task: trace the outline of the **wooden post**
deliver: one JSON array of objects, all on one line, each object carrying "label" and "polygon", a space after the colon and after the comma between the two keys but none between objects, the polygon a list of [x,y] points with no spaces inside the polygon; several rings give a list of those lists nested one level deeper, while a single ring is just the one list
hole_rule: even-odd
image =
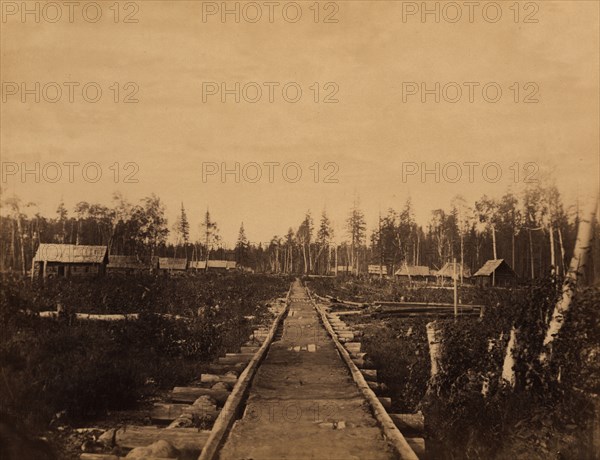
[{"label": "wooden post", "polygon": [[457,285],[457,279],[456,262],[456,258],[454,258],[453,261],[453,282],[454,304],[454,315],[455,321],[456,321],[458,314],[458,306]]},{"label": "wooden post", "polygon": [[435,380],[435,378],[438,373],[440,369],[441,347],[440,332],[437,325],[434,320],[426,325],[426,329],[430,355],[431,367],[431,371],[430,378],[429,387],[431,387]]},{"label": "wooden post", "polygon": [[515,387],[516,380],[515,369],[514,370],[515,362],[514,355],[516,348],[516,329],[513,325],[510,332],[510,337],[507,346],[502,369],[501,381],[506,382],[511,388]]}]

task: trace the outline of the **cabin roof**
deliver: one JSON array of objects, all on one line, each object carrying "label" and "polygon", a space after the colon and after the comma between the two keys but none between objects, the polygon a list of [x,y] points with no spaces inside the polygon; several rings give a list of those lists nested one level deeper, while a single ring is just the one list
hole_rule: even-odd
[{"label": "cabin roof", "polygon": [[41,243],[38,248],[33,262],[48,262],[71,263],[103,263],[107,252],[107,246],[83,245],[61,244],[51,244]]},{"label": "cabin roof", "polygon": [[[229,269],[236,268],[238,264],[234,261],[218,260],[208,260],[208,268],[220,268]],[[190,268],[201,269],[206,269],[206,260],[200,261],[190,261]]]},{"label": "cabin roof", "polygon": [[473,275],[476,276],[489,276],[497,270],[504,263],[508,269],[512,272],[512,268],[506,263],[504,259],[492,259],[487,261],[486,261],[484,265]]},{"label": "cabin roof", "polygon": [[383,266],[372,264],[374,265],[368,265],[368,273],[371,274],[383,274],[387,275],[388,271],[387,266],[383,265]]},{"label": "cabin roof", "polygon": [[404,266],[396,271],[394,275],[401,276],[429,276],[432,274],[430,268],[427,266]]},{"label": "cabin roof", "polygon": [[121,268],[144,269],[150,269],[149,265],[143,263],[137,256],[123,255],[118,255],[110,254],[109,257],[109,262],[106,268]]},{"label": "cabin roof", "polygon": [[158,265],[159,269],[178,270],[186,270],[187,266],[187,259],[183,258],[177,258],[159,257]]},{"label": "cabin roof", "polygon": [[[451,279],[454,275],[454,267],[453,262],[446,262],[442,268],[437,271],[436,275],[439,276],[450,277]],[[471,277],[471,272],[469,268],[463,265],[462,264],[463,270],[463,278],[467,278]],[[461,268],[461,263],[456,261],[456,273],[460,278]]]}]

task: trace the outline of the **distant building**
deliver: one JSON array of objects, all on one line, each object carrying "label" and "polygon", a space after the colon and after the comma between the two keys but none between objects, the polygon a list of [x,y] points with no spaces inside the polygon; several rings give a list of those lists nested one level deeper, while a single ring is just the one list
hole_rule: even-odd
[{"label": "distant building", "polygon": [[386,265],[378,265],[372,264],[374,265],[368,265],[368,272],[369,276],[387,276],[388,274],[388,269]]},{"label": "distant building", "polygon": [[[208,260],[208,271],[225,271],[234,270],[237,268],[237,264],[235,261],[217,260]],[[207,261],[203,260],[204,261],[191,261],[189,265],[191,269],[200,270],[206,270]]]},{"label": "distant building", "polygon": [[119,255],[108,255],[108,264],[106,267],[106,273],[132,274],[149,273],[152,269],[151,265],[143,263],[137,256]]},{"label": "distant building", "polygon": [[187,269],[187,258],[178,258],[158,257],[158,267],[159,273],[184,273]]},{"label": "distant building", "polygon": [[[337,273],[340,274],[347,274],[352,273],[352,267],[344,265],[338,265],[337,268]],[[336,269],[334,266],[331,270],[334,274],[336,273]]]},{"label": "distant building", "polygon": [[237,267],[237,262],[233,261],[226,261],[226,269],[229,270],[235,270]]},{"label": "distant building", "polygon": [[446,280],[452,280],[454,276],[454,273],[456,273],[457,280],[461,280],[461,269],[462,271],[462,278],[467,279],[471,278],[471,272],[469,268],[463,265],[459,262],[454,263],[452,262],[447,262],[442,268],[434,273],[442,282],[442,283]]},{"label": "distant building", "polygon": [[400,281],[415,281],[424,282],[435,281],[435,272],[426,266],[414,266],[406,265],[395,272],[395,277]]},{"label": "distant building", "polygon": [[79,277],[94,276],[104,274],[106,265],[108,260],[107,255],[107,247],[103,246],[60,244],[40,244],[32,263],[32,278],[69,277]]},{"label": "distant building", "polygon": [[493,259],[487,261],[473,276],[475,279],[478,286],[510,286],[515,284],[517,280],[517,276],[511,267],[506,262],[504,259]]}]

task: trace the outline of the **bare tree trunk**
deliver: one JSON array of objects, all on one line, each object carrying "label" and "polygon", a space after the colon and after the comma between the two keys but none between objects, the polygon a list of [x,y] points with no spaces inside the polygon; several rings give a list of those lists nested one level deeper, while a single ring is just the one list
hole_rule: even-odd
[{"label": "bare tree trunk", "polygon": [[568,272],[563,283],[561,298],[555,306],[543,343],[543,350],[540,354],[539,359],[541,363],[547,363],[552,356],[552,346],[555,339],[558,335],[564,323],[565,317],[570,307],[579,276],[584,273],[588,255],[591,247],[593,231],[593,224],[597,206],[597,195],[591,202],[582,219],[579,223],[578,232],[573,255]]},{"label": "bare tree trunk", "polygon": [[535,278],[534,258],[533,251],[533,245],[532,240],[531,229],[528,229],[529,240],[530,260],[531,279]]},{"label": "bare tree trunk", "polygon": [[419,265],[420,263],[420,235],[418,231],[417,232],[417,250],[416,255],[417,253],[416,260],[416,265]]},{"label": "bare tree trunk", "polygon": [[516,330],[513,325],[510,332],[510,336],[506,351],[502,369],[501,381],[506,382],[511,388],[515,388],[516,380],[515,372],[514,368],[515,364],[514,354],[516,349]]},{"label": "bare tree trunk", "polygon": [[512,232],[511,239],[511,251],[512,269],[514,270],[516,269],[515,264],[515,238],[514,227]]},{"label": "bare tree trunk", "polygon": [[493,251],[493,255],[495,261],[498,258],[497,255],[496,233],[495,226],[492,225],[492,233]]},{"label": "bare tree trunk", "polygon": [[565,267],[565,252],[563,240],[562,236],[562,232],[560,228],[560,226],[559,225],[557,230],[558,232],[560,250],[561,258],[561,265],[560,263],[561,270],[562,275],[566,272]]},{"label": "bare tree trunk", "polygon": [[307,274],[308,274],[308,262],[306,252],[306,246],[303,242],[302,244],[302,250],[304,265],[304,273]]},{"label": "bare tree trunk", "polygon": [[461,265],[460,272],[460,279],[461,285],[463,284],[464,270],[464,236],[462,232],[461,231],[460,240],[460,261]]},{"label": "bare tree trunk", "polygon": [[17,251],[16,246],[16,226],[14,220],[11,223],[11,257],[10,266],[12,269],[16,269],[16,255]]},{"label": "bare tree trunk", "polygon": [[555,252],[554,234],[554,230],[552,225],[550,225],[549,233],[550,239],[550,249],[551,261],[551,265],[554,270],[557,270]]},{"label": "bare tree trunk", "polygon": [[430,388],[434,385],[435,379],[441,368],[440,364],[441,358],[441,344],[440,331],[436,322],[432,321],[426,325],[427,337],[429,345],[431,368],[429,387]]},{"label": "bare tree trunk", "polygon": [[338,247],[336,243],[335,250],[335,275],[337,278],[338,272]]},{"label": "bare tree trunk", "polygon": [[21,262],[21,270],[23,275],[27,274],[26,273],[25,253],[24,240],[23,230],[22,228],[21,219],[19,215],[18,214],[16,218],[17,224],[17,229],[19,237],[20,252]]}]

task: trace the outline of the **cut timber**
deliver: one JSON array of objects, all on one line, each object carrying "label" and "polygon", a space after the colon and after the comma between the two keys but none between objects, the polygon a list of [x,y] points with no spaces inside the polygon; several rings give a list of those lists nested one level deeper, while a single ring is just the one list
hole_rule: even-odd
[{"label": "cut timber", "polygon": [[374,369],[375,367],[374,363],[372,361],[367,358],[353,358],[352,360],[356,366],[360,369]]},{"label": "cut timber", "polygon": [[419,437],[417,438],[406,438],[406,442],[407,441],[409,445],[417,455],[417,456],[421,458],[425,456],[426,450],[425,445],[425,441],[423,438]]},{"label": "cut timber", "polygon": [[176,448],[180,450],[201,451],[208,438],[210,431],[201,431],[195,428],[183,428],[167,430],[149,426],[127,426],[116,431],[115,440],[116,445],[128,449],[132,449],[136,447],[143,447],[153,443],[159,440],[164,440],[169,442]]},{"label": "cut timber", "polygon": [[215,383],[219,382],[234,383],[237,381],[237,376],[232,374],[219,375],[215,374],[202,374],[200,381],[202,383]]},{"label": "cut timber", "polygon": [[344,345],[347,350],[352,353],[359,353],[361,350],[361,343],[359,342],[348,342]]},{"label": "cut timber", "polygon": [[120,460],[121,457],[115,455],[109,454],[84,453],[82,453],[80,457],[81,460]]},{"label": "cut timber", "polygon": [[392,402],[390,397],[379,397],[377,398],[382,405],[385,409],[387,411],[391,410]]},{"label": "cut timber", "polygon": [[252,354],[256,352],[261,348],[257,346],[242,346],[240,349],[241,353],[244,354],[248,354],[246,353]]},{"label": "cut timber", "polygon": [[420,412],[415,414],[389,414],[392,419],[398,428],[402,432],[408,432],[418,434],[423,434],[424,430],[424,417]]},{"label": "cut timber", "polygon": [[186,403],[193,403],[201,396],[210,396],[215,399],[218,403],[223,404],[226,400],[230,393],[229,391],[221,390],[215,390],[207,388],[193,387],[175,387],[171,393],[170,398],[173,402]]},{"label": "cut timber", "polygon": [[338,337],[340,337],[352,340],[353,338],[354,340],[354,334],[351,332],[339,332],[337,333]]},{"label": "cut timber", "polygon": [[365,359],[367,353],[363,352],[353,352],[352,350],[348,350],[350,357],[356,359]]},{"label": "cut timber", "polygon": [[367,381],[372,381],[376,382],[377,380],[377,370],[373,370],[361,369],[361,372]]},{"label": "cut timber", "polygon": [[387,387],[384,383],[380,383],[373,381],[367,380],[365,379],[367,384],[371,390],[372,390],[377,394],[381,394],[385,392],[388,388]]},{"label": "cut timber", "polygon": [[213,420],[217,417],[220,410],[215,407],[204,406],[194,406],[187,404],[176,404],[156,403],[153,408],[151,414],[151,420],[158,423],[170,423],[181,415],[184,414],[190,414],[199,418]]},{"label": "cut timber", "polygon": [[237,354],[233,356],[219,357],[218,359],[218,363],[221,364],[229,364],[246,363],[250,360],[252,355],[247,355]]},{"label": "cut timber", "polygon": [[226,353],[225,357],[236,357],[241,356],[250,359],[253,357],[254,353],[252,352],[250,353]]},{"label": "cut timber", "polygon": [[245,368],[245,365],[242,361],[237,363],[229,364],[209,364],[206,369],[207,369],[207,373],[218,374],[225,374],[229,372],[233,372],[239,375]]}]

